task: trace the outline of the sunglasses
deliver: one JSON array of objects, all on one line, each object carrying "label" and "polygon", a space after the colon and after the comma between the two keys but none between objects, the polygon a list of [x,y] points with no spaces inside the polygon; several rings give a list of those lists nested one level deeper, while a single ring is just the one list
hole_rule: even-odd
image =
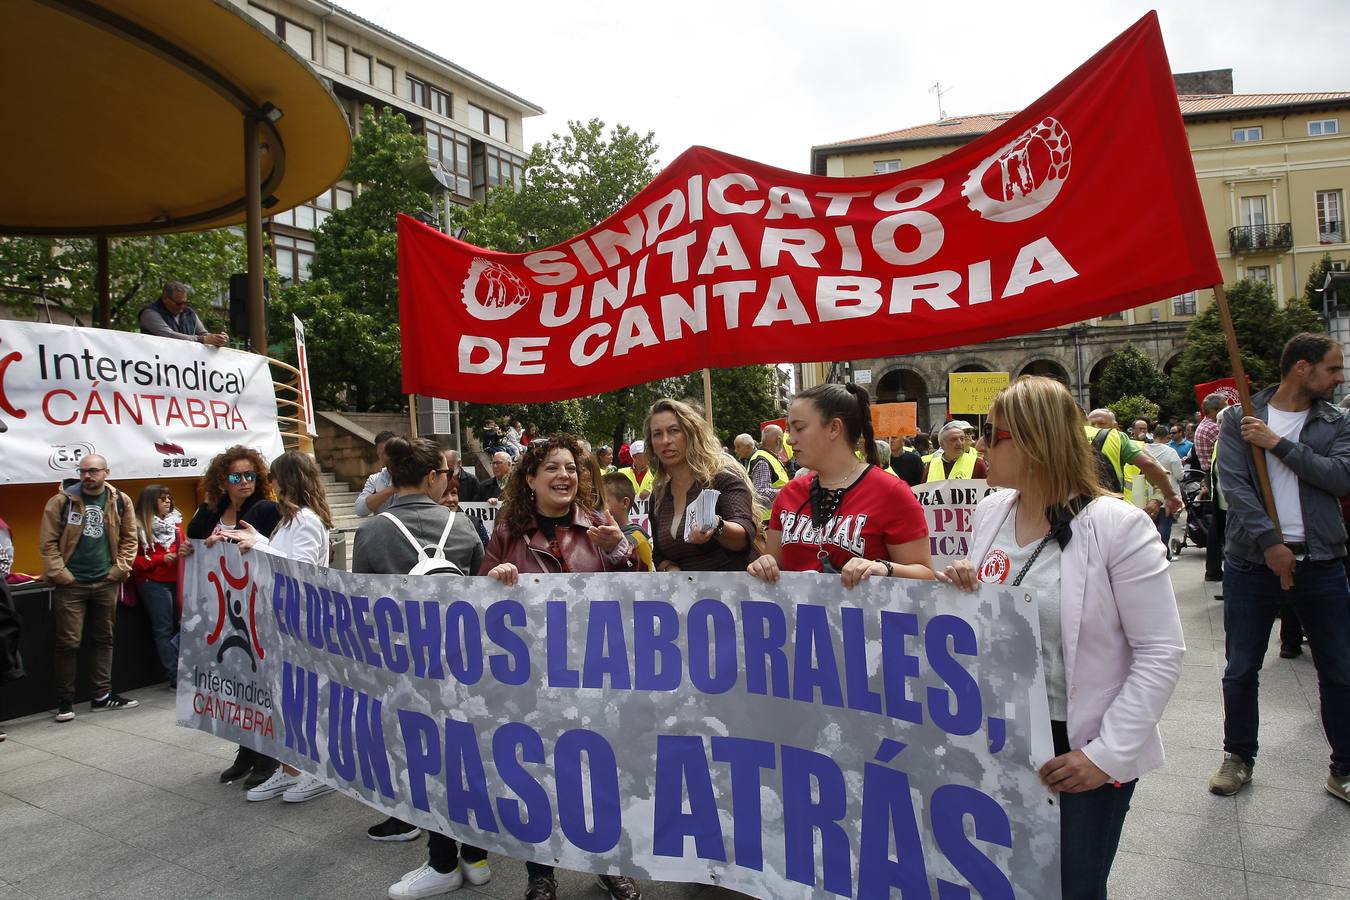
[{"label": "sunglasses", "polygon": [[258,478],[257,474],[253,472],[245,472],[243,473],[229,473],[226,477],[227,482],[232,485],[237,485],[241,483],[254,483]]},{"label": "sunglasses", "polygon": [[982,431],[982,436],[987,448],[993,448],[999,441],[1013,438],[1009,431],[995,429],[991,423],[985,422]]}]

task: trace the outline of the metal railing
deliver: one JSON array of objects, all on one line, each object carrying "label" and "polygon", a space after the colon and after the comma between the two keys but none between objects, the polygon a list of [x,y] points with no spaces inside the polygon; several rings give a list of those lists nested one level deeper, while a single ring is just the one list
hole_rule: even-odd
[{"label": "metal railing", "polygon": [[1340,221],[1326,221],[1319,224],[1319,244],[1331,244],[1344,242],[1345,238],[1344,222]]},{"label": "metal railing", "polygon": [[1274,224],[1238,226],[1229,229],[1230,250],[1235,253],[1258,251],[1289,250],[1293,244],[1291,223],[1276,223]]},{"label": "metal railing", "polygon": [[[269,364],[284,373],[279,381],[275,375],[273,382],[278,410],[277,420],[284,445],[288,449],[297,449],[312,456],[314,452],[313,438],[307,430],[306,413],[300,383],[300,372],[296,367],[277,359],[268,357]],[[295,413],[288,416],[285,411]]]}]

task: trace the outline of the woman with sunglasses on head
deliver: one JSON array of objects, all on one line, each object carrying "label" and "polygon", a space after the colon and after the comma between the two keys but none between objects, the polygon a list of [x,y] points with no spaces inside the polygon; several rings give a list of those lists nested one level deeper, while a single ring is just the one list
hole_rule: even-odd
[{"label": "woman with sunglasses on head", "polygon": [[[291,449],[272,461],[270,480],[276,494],[281,521],[270,537],[262,535],[245,519],[234,531],[214,533],[206,542],[208,546],[218,540],[233,540],[244,554],[255,548],[272,554],[326,568],[329,560],[329,531],[332,519],[318,466],[311,456]],[[331,786],[290,766],[282,765],[270,778],[247,792],[246,799],[253,802],[265,801],[280,796],[284,802],[295,803],[304,802],[334,791]]]},{"label": "woman with sunglasses on head", "polygon": [[166,485],[154,484],[142,489],[136,504],[136,515],[139,549],[132,566],[132,576],[140,602],[149,618],[159,660],[170,691],[175,691],[178,664],[177,617],[178,559],[190,553],[191,547],[186,541],[181,524],[183,516],[175,509],[172,495]]},{"label": "woman with sunglasses on head", "polygon": [[[270,535],[279,523],[282,514],[271,499],[267,464],[260,454],[252,448],[237,445],[229,448],[213,458],[202,480],[207,501],[198,507],[187,529],[187,538],[205,540],[214,534],[232,532],[245,520],[261,535]],[[241,745],[233,764],[220,774],[220,782],[230,782],[242,777],[246,787],[253,788],[270,778],[277,769],[277,761]]]},{"label": "woman with sunglasses on head", "polygon": [[[644,427],[653,481],[650,517],[653,545],[653,563],[658,571],[742,571],[751,561],[759,516],[755,508],[755,493],[745,469],[726,454],[706,418],[689,404],[666,398],[657,400],[650,409]],[[718,491],[715,520],[702,529],[691,529],[685,537],[686,512],[705,488]]]},{"label": "woman with sunglasses on head", "polygon": [[989,463],[988,484],[1003,488],[982,500],[975,511],[970,558],[948,566],[938,579],[973,592],[981,583],[1033,588],[1038,595],[1042,662],[1047,689],[1055,756],[1040,769],[1041,781],[1059,797],[1061,817],[1061,878],[1065,900],[1106,898],[1107,881],[1137,779],[1164,763],[1158,723],[1182,671],[1183,637],[1165,553],[1147,513],[1103,489],[1090,445],[1082,437],[1085,418],[1066,388],[1054,379],[1024,375],[994,397],[981,441]]},{"label": "woman with sunglasses on head", "polygon": [[[485,574],[506,585],[515,585],[521,573],[622,572],[637,571],[633,547],[609,513],[592,509],[590,475],[580,443],[568,434],[533,439],[511,472],[480,574]],[[557,885],[553,866],[527,861],[528,888],[524,900],[557,900]],[[641,900],[641,891],[636,880],[623,876],[599,875],[599,882],[613,900]]]},{"label": "woman with sunglasses on head", "polygon": [[[361,574],[406,575],[426,557],[426,551],[442,546],[445,559],[468,576],[476,572],[483,558],[484,548],[469,517],[441,505],[452,471],[439,444],[424,438],[392,437],[383,447],[395,494],[378,514],[367,519],[355,533],[351,572]],[[387,890],[389,898],[419,898],[456,890],[466,881],[473,885],[486,884],[492,875],[485,850],[428,830],[428,858],[425,864],[408,872]],[[381,842],[411,841],[421,835],[421,829],[392,816],[366,830],[369,838]]]},{"label": "woman with sunglasses on head", "polygon": [[[931,580],[933,575],[926,517],[909,486],[879,469],[868,394],[856,385],[821,384],[801,392],[792,402],[789,413],[789,443],[799,464],[813,474],[791,480],[776,496],[767,531],[767,552],[748,565],[749,573],[770,583],[777,582],[780,570],[838,573],[846,588],[872,577],[902,577]],[[859,459],[856,452],[862,439],[867,460]]]}]

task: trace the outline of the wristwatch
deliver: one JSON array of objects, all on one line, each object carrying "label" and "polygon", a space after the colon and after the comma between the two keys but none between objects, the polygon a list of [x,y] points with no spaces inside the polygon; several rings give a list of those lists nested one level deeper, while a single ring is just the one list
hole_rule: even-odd
[{"label": "wristwatch", "polygon": [[720,515],[717,520],[717,523],[713,529],[712,534],[713,539],[720,538],[724,531],[725,527],[725,521]]}]

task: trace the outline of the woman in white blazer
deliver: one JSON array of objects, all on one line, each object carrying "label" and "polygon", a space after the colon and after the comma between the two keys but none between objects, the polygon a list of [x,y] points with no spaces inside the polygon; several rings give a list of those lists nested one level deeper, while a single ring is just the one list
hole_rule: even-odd
[{"label": "woman in white blazer", "polygon": [[1041,648],[1056,755],[1039,770],[1043,783],[1060,797],[1061,814],[1061,870],[1064,900],[1105,898],[1107,881],[1137,778],[1164,763],[1158,723],[1180,675],[1185,645],[1163,546],[1148,515],[1102,488],[1092,450],[1084,437],[1084,416],[1063,384],[1045,377],[1025,376],[1003,390],[994,398],[979,447],[987,454],[989,485],[1004,488],[984,499],[976,509],[970,556],[938,574],[939,579],[971,591],[983,582],[1035,589],[1039,597]]},{"label": "woman in white blazer", "polygon": [[[270,537],[261,534],[241,519],[238,530],[222,534],[238,544],[243,553],[255,548],[277,556],[326,567],[329,561],[329,530],[332,525],[331,513],[322,484],[320,471],[312,456],[291,449],[272,461],[270,473],[282,519]],[[284,764],[268,779],[246,793],[249,801],[264,801],[280,796],[285,802],[303,802],[331,792],[333,788],[316,778]]]}]

